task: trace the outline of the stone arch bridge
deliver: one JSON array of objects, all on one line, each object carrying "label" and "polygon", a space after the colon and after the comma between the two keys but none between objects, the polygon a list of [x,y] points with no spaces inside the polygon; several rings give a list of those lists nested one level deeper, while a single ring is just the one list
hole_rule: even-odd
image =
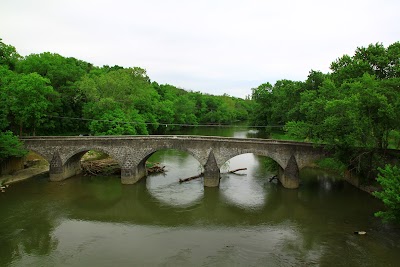
[{"label": "stone arch bridge", "polygon": [[60,181],[75,175],[81,172],[80,159],[88,150],[96,150],[106,153],[117,161],[121,168],[121,183],[126,184],[133,184],[147,175],[145,164],[146,160],[155,152],[162,149],[175,149],[187,152],[197,159],[204,169],[204,187],[215,187],[219,185],[221,165],[233,157],[241,154],[250,153],[270,157],[278,163],[280,167],[278,177],[283,186],[287,188],[297,188],[299,184],[299,170],[314,161],[326,156],[327,152],[321,147],[308,143],[275,140],[269,139],[250,139],[221,137],[168,135],[158,136],[151,135],[149,136],[115,136],[53,137],[49,136],[27,137],[20,138],[24,143],[25,148],[41,155],[50,163],[49,175],[51,181]]}]

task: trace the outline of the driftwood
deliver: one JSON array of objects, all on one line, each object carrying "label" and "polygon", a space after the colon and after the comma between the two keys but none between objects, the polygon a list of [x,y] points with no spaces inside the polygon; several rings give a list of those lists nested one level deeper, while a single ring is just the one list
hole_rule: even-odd
[{"label": "driftwood", "polygon": [[162,166],[156,165],[159,163],[155,163],[157,164],[153,166],[148,168],[147,169],[148,174],[157,173],[162,173],[166,172],[165,167],[166,166]]},{"label": "driftwood", "polygon": [[187,182],[192,180],[198,178],[202,177],[204,174],[205,173],[201,173],[198,175],[183,179],[179,179],[179,183]]},{"label": "driftwood", "polygon": [[247,170],[247,168],[241,168],[233,170],[226,172],[229,173],[235,173],[242,170]]},{"label": "driftwood", "polygon": [[[109,158],[106,159],[90,161],[84,161],[81,165],[84,175],[94,176],[103,175],[109,175],[116,174],[120,173],[120,168],[119,164],[115,161]],[[166,166],[160,166],[159,163],[156,163],[152,166],[147,168],[147,172],[150,174],[155,173],[162,173],[166,172],[165,167]]]},{"label": "driftwood", "polygon": [[364,231],[354,231],[354,234],[360,235],[364,235],[368,232]]},{"label": "driftwood", "polygon": [[119,166],[117,162],[111,159],[104,159],[102,160],[88,161],[82,162],[81,166],[83,171],[84,175],[95,175],[93,176],[108,174],[114,174],[118,173],[119,169]]},{"label": "driftwood", "polygon": [[271,182],[275,179],[278,179],[277,175],[272,176],[269,180],[269,182]]},{"label": "driftwood", "polygon": [[[205,174],[203,173],[201,173],[198,175],[183,179],[179,179],[179,183],[187,182],[201,177]],[[237,171],[246,170],[248,169],[246,168],[239,168],[241,169],[236,169],[231,171],[225,172],[228,173],[236,173]]]},{"label": "driftwood", "polygon": [[0,188],[0,192],[4,193],[6,188],[10,186],[8,185],[4,185],[6,186],[1,185]]}]

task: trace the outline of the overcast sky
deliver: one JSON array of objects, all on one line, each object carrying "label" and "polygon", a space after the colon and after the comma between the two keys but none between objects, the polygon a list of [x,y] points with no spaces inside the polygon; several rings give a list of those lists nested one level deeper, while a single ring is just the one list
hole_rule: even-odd
[{"label": "overcast sky", "polygon": [[272,1],[240,0],[174,0],[65,0],[0,0],[0,36],[4,43],[14,45],[23,57],[32,53],[51,52],[87,61],[96,65],[120,65],[126,67],[138,66],[146,69],[150,79],[161,84],[168,83],[184,89],[214,94],[226,94],[241,97],[251,94],[251,89],[265,82],[275,83],[279,78],[304,81],[311,69],[328,72],[330,63],[344,54],[352,55],[357,47],[379,42],[387,46],[400,40],[400,1],[396,0],[337,0],[333,1],[313,0],[292,1],[286,0]]}]

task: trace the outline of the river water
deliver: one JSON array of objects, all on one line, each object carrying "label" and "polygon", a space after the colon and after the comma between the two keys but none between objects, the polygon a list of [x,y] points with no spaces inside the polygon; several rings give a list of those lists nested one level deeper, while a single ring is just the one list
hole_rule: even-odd
[{"label": "river water", "polygon": [[[134,185],[121,185],[118,177],[91,177],[77,176],[61,182],[48,182],[46,175],[13,185],[0,195],[0,266],[400,266],[400,230],[383,224],[372,214],[383,207],[377,199],[345,182],[342,178],[323,170],[307,168],[301,171],[301,187],[292,191],[267,180],[274,174],[267,169],[266,158],[251,154],[238,155],[225,164],[222,172],[239,168],[248,168],[235,174],[222,174],[220,188],[203,188],[201,178],[179,185],[178,179],[192,176],[202,171],[197,160],[182,151],[166,150],[155,153],[149,160],[166,166],[167,172],[150,176]],[[187,134],[218,135],[240,137],[254,136],[254,133],[244,128],[227,128],[203,129],[199,128]],[[367,235],[355,235],[354,231],[366,231]]]}]

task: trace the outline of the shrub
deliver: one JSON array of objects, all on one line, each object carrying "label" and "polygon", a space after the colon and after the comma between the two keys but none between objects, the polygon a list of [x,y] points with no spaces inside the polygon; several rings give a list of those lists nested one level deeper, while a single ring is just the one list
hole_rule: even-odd
[{"label": "shrub", "polygon": [[386,207],[386,210],[375,213],[375,216],[380,217],[386,222],[391,221],[396,222],[400,222],[400,168],[396,166],[386,165],[384,169],[382,168],[378,168],[380,173],[378,176],[377,181],[382,185],[382,190],[378,192],[374,192],[373,195],[378,198],[381,199]]}]

